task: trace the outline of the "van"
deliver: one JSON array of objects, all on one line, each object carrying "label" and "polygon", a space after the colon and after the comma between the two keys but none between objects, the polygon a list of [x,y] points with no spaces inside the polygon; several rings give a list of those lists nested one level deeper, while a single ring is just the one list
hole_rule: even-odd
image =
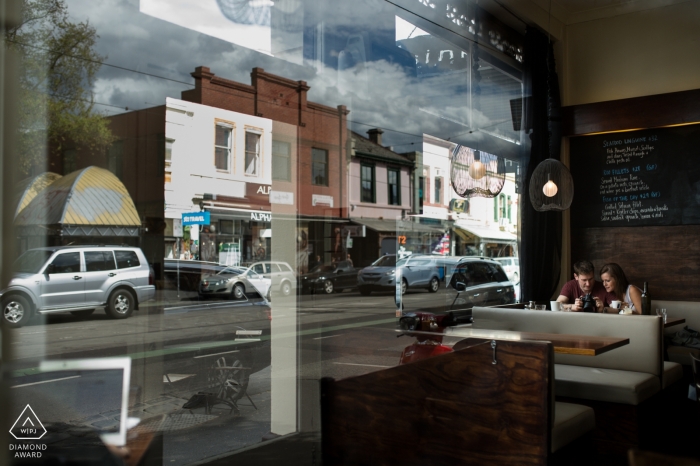
[{"label": "van", "polygon": [[31,249],[22,254],[13,265],[14,275],[7,288],[0,293],[3,311],[2,323],[10,327],[19,327],[25,324],[36,314],[70,312],[75,315],[86,316],[92,314],[96,307],[105,307],[106,315],[115,319],[127,319],[141,303],[155,297],[154,275],[140,248],[124,246],[63,246]]}]

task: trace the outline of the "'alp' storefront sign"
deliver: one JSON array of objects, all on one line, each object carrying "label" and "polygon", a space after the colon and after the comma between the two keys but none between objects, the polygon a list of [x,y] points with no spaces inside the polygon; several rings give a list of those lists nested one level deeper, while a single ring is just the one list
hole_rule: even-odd
[{"label": "'alp' storefront sign", "polygon": [[210,225],[210,212],[205,211],[201,212],[183,213],[182,216],[182,226],[193,225]]}]

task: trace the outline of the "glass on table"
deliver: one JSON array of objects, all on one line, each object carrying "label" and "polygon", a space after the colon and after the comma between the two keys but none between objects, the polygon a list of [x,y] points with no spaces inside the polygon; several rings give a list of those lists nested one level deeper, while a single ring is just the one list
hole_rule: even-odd
[{"label": "glass on table", "polygon": [[546,305],[535,305],[534,309],[537,310],[546,310]]},{"label": "glass on table", "polygon": [[666,323],[667,319],[667,309],[665,308],[660,308],[662,309],[657,308],[656,311],[656,313],[658,316],[663,318],[663,322]]}]

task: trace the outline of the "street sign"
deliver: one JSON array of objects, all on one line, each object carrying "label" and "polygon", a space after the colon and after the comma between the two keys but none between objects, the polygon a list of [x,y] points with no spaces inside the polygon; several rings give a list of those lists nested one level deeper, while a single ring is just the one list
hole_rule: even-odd
[{"label": "street sign", "polygon": [[182,226],[193,225],[210,225],[210,212],[206,211],[201,212],[183,213],[182,216]]}]

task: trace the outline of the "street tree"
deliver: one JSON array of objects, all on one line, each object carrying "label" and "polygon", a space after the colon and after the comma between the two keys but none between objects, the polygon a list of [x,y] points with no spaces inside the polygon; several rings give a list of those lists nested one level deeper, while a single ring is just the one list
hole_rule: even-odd
[{"label": "street tree", "polygon": [[95,110],[92,89],[96,74],[105,58],[95,51],[95,44],[99,37],[88,21],[76,22],[70,20],[65,2],[61,0],[22,0],[21,21],[14,27],[7,29],[5,33],[6,46],[15,50],[19,57],[19,112],[17,116],[19,163],[21,171],[29,175],[47,160],[49,150],[61,153],[68,142],[88,151],[104,151],[114,140],[105,117]]}]

